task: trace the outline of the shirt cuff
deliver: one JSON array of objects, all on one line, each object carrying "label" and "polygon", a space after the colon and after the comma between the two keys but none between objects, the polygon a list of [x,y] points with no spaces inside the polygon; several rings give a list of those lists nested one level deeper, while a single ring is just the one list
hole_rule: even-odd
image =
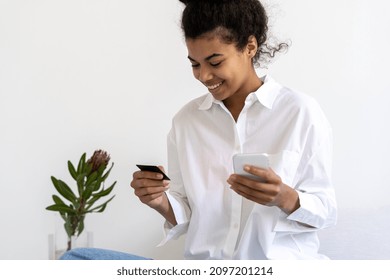
[{"label": "shirt cuff", "polygon": [[164,233],[164,237],[162,241],[157,246],[162,246],[170,240],[179,238],[179,237],[187,232],[189,223],[189,210],[183,205],[173,196],[167,192],[166,194],[169,201],[173,210],[177,224],[178,225],[174,226],[166,220],[163,227]]},{"label": "shirt cuff", "polygon": [[186,223],[189,221],[190,211],[187,205],[184,205],[180,200],[176,199],[176,197],[172,195],[168,192],[166,192],[167,197],[172,208],[176,219],[177,224],[181,224]]},{"label": "shirt cuff", "polygon": [[319,198],[310,194],[298,192],[300,204],[300,207],[295,211],[289,215],[281,211],[278,220],[274,229],[275,231],[290,232],[306,232],[315,231],[322,228],[326,220],[326,216],[322,209],[324,208]]},{"label": "shirt cuff", "polygon": [[182,235],[186,233],[188,229],[188,225],[189,223],[178,224],[175,226],[174,226],[167,221],[165,221],[163,229],[164,229],[164,236],[163,240],[156,246],[158,247],[162,246],[168,242],[168,241],[173,239],[173,240],[177,239]]},{"label": "shirt cuff", "polygon": [[296,211],[292,213],[288,217],[288,219],[297,221],[299,222],[315,228],[320,229],[336,224],[337,214],[335,203],[330,199],[331,197],[329,195],[329,199],[321,199],[321,197],[308,193],[298,192],[301,207]]}]

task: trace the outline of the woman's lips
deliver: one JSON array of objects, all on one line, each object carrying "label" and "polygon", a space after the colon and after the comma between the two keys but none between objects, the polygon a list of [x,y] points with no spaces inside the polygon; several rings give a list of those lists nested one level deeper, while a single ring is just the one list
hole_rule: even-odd
[{"label": "woman's lips", "polygon": [[218,82],[220,83],[210,85],[206,85],[206,87],[210,90],[215,90],[216,89],[224,83],[222,82]]}]

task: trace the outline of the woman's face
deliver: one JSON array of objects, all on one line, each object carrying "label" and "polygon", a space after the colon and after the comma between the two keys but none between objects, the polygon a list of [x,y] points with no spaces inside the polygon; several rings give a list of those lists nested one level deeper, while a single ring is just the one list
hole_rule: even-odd
[{"label": "woman's face", "polygon": [[215,99],[225,101],[232,97],[246,96],[252,91],[253,82],[249,80],[253,78],[254,68],[252,62],[253,53],[247,48],[241,51],[237,50],[235,44],[228,44],[221,41],[218,36],[204,36],[194,39],[187,39],[186,43],[188,51],[188,58],[192,64],[194,77],[206,86]]}]

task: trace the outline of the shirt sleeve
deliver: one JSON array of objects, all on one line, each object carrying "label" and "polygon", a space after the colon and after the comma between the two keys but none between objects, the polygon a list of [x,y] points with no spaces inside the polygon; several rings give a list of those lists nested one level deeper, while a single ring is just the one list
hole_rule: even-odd
[{"label": "shirt sleeve", "polygon": [[[325,228],[336,224],[337,216],[337,208],[334,189],[331,178],[332,158],[332,131],[325,117],[321,116],[316,118],[321,120],[310,126],[306,142],[293,182],[293,186],[298,193],[300,205],[298,209],[289,215],[286,214],[281,211],[277,222],[275,226],[275,231],[289,231],[293,232],[312,231]],[[318,107],[317,114],[323,113]]]},{"label": "shirt sleeve", "polygon": [[160,246],[164,244],[168,241],[172,239],[176,239],[187,232],[188,228],[189,221],[191,214],[191,210],[188,201],[184,186],[183,181],[181,174],[179,160],[177,150],[174,127],[173,127],[168,135],[167,143],[168,147],[168,167],[169,177],[171,178],[170,189],[166,193],[169,201],[171,205],[177,222],[177,226],[174,226],[167,221],[165,221],[164,226],[164,232],[165,236],[159,245]]}]

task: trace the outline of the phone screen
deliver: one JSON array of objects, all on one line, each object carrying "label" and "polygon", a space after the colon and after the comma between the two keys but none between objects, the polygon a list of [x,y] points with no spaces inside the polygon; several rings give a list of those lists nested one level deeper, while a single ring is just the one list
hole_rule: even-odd
[{"label": "phone screen", "polygon": [[250,178],[257,181],[265,181],[261,178],[248,173],[243,170],[245,165],[251,165],[262,168],[267,169],[269,168],[269,162],[268,155],[266,154],[235,154],[233,157],[234,172],[237,174]]}]

